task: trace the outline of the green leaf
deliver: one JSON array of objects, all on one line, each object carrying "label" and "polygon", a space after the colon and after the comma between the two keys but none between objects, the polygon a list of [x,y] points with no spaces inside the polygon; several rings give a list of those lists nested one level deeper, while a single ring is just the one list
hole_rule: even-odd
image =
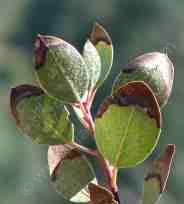
[{"label": "green leaf", "polygon": [[44,36],[38,35],[36,40],[35,57],[35,68],[38,78],[41,85],[47,94],[56,98],[63,101],[70,103],[81,101],[87,94],[89,85],[89,77],[87,71],[87,67],[82,57],[79,53],[73,46],[61,39],[51,36]]},{"label": "green leaf", "polygon": [[107,99],[101,106],[99,111],[97,117],[95,124],[96,128],[96,141],[99,149],[105,158],[109,160],[110,164],[116,167],[121,168],[125,168],[134,166],[145,160],[151,153],[155,147],[158,141],[160,133],[161,127],[161,115],[158,103],[150,88],[142,81],[135,81],[127,84],[119,89],[112,97]]},{"label": "green leaf", "polygon": [[90,85],[89,89],[92,91],[94,89],[97,82],[100,76],[101,70],[101,60],[99,55],[98,52],[94,46],[90,41],[91,40],[87,40],[84,47],[83,56],[85,62],[88,68],[88,72],[90,77]]},{"label": "green leaf", "polygon": [[128,82],[137,80],[141,80],[147,83],[152,89],[157,98],[159,104],[163,107],[167,102],[171,93],[172,89],[173,82],[174,76],[174,67],[171,61],[166,54],[161,53],[157,52],[152,52],[154,53],[147,53],[143,55],[139,56],[132,60],[126,65],[125,65],[120,73],[116,79],[113,88],[114,92],[115,91],[121,86],[127,83]]},{"label": "green leaf", "polygon": [[50,146],[48,152],[48,161],[50,172],[50,174],[52,182],[56,189],[58,193],[62,193],[61,194],[64,198],[73,202],[89,202],[90,200],[89,194],[87,190],[87,189],[89,182],[91,182],[95,180],[95,178],[93,170],[86,157],[80,153],[73,147],[69,145],[58,145],[56,146]]},{"label": "green leaf", "polygon": [[171,144],[170,144],[168,145],[167,145],[163,153],[159,158],[154,161],[153,162],[148,172],[146,178],[145,176],[144,185],[143,204],[156,204],[159,200],[161,196],[165,189],[168,178],[169,175],[172,162],[175,151],[175,145]]},{"label": "green leaf", "polygon": [[90,199],[92,204],[115,204],[119,203],[115,200],[114,196],[109,190],[102,186],[91,183],[90,183],[88,187],[90,194]]},{"label": "green leaf", "polygon": [[12,113],[16,121],[17,125],[26,135],[30,136],[33,142],[43,144],[60,144],[70,142],[73,140],[73,135],[74,133],[72,124],[68,117],[70,116],[64,105],[58,101],[52,98],[47,96],[40,88],[34,86],[28,85],[21,85],[11,90],[11,107]]},{"label": "green leaf", "polygon": [[110,72],[112,66],[113,60],[113,47],[111,39],[109,35],[103,27],[97,23],[96,23],[93,28],[90,39],[96,48],[100,56],[101,60],[101,72],[100,77],[98,81],[96,86],[98,87],[101,86],[106,79]]}]

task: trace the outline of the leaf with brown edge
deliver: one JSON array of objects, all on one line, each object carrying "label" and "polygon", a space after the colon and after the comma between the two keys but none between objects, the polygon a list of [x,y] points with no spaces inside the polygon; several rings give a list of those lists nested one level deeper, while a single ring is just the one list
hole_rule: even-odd
[{"label": "leaf with brown edge", "polygon": [[24,84],[11,89],[10,99],[10,103],[12,115],[13,115],[18,127],[27,135],[31,138],[33,142],[41,144],[60,144],[69,142],[73,141],[73,137],[74,133],[73,126],[72,122],[69,119],[69,113],[64,105],[58,101],[52,98],[47,96],[40,88],[35,86]]},{"label": "leaf with brown edge", "polygon": [[118,204],[113,195],[109,190],[102,186],[91,183],[88,186],[88,187],[90,194],[90,199],[92,204]]},{"label": "leaf with brown edge", "polygon": [[134,81],[128,83],[124,86],[120,87],[114,94],[114,102],[120,105],[124,106],[128,106],[133,105],[142,107],[149,115],[150,117],[154,118],[157,122],[157,126],[160,127],[162,126],[162,120],[159,106],[157,102],[156,98],[153,93],[151,89],[145,82],[141,81]]},{"label": "leaf with brown edge", "polygon": [[146,177],[145,176],[144,183],[144,189],[143,200],[143,204],[154,204],[158,202],[161,196],[165,189],[168,178],[170,171],[172,163],[173,158],[175,153],[175,145],[173,144],[168,144],[165,149],[161,156],[152,163]]},{"label": "leaf with brown edge", "polygon": [[100,151],[105,159],[109,160],[110,164],[118,168],[125,168],[134,166],[142,162],[151,154],[155,147],[158,141],[160,135],[162,118],[159,106],[155,96],[150,88],[147,84],[142,81],[135,81],[127,84],[121,87],[114,95],[107,98],[104,103],[100,106],[95,123],[95,134],[97,145]]},{"label": "leaf with brown edge", "polygon": [[151,88],[156,96],[159,104],[162,108],[166,104],[171,94],[174,77],[174,67],[171,61],[167,55],[163,53],[157,52],[153,52],[151,53],[147,53],[139,56],[130,61],[127,65],[125,65],[120,73],[117,77],[113,86],[113,91],[116,91],[120,86],[124,85],[128,82],[132,81],[139,80],[146,82]]},{"label": "leaf with brown edge", "polygon": [[99,78],[96,86],[98,87],[101,86],[106,79],[110,72],[112,66],[113,60],[113,48],[112,41],[108,33],[107,32],[100,24],[96,23],[95,22],[90,38],[91,41],[96,48],[100,56],[101,60],[101,69],[100,78]]},{"label": "leaf with brown edge", "polygon": [[87,190],[88,184],[91,182],[95,182],[96,178],[95,180],[94,172],[90,164],[85,156],[83,155],[76,149],[69,144],[64,145],[50,146],[48,150],[48,161],[51,179],[52,182],[57,192],[61,194],[64,198],[73,202],[89,202],[90,200],[89,194]]},{"label": "leaf with brown edge", "polygon": [[86,65],[83,58],[80,54],[72,45],[65,41],[57,37],[51,36],[38,35],[36,39],[35,46],[35,69],[39,83],[47,94],[58,99],[67,103],[79,102],[85,98],[88,92],[89,82],[89,78]]}]

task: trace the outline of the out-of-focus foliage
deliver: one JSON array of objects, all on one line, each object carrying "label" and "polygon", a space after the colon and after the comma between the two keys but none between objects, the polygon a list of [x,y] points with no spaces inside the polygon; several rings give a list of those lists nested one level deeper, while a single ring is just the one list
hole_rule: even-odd
[{"label": "out-of-focus foliage", "polygon": [[[114,78],[120,70],[131,58],[147,52],[156,51],[167,52],[174,64],[176,73],[174,87],[171,99],[168,104],[164,109],[164,127],[161,135],[161,139],[157,149],[158,151],[167,143],[175,143],[177,147],[177,153],[175,159],[174,166],[167,187],[167,193],[163,195],[160,204],[178,204],[183,203],[184,199],[183,189],[184,187],[184,175],[183,148],[184,144],[183,133],[184,122],[183,118],[184,112],[183,104],[184,98],[183,84],[184,74],[183,68],[184,64],[184,19],[183,15],[184,1],[160,0],[151,1],[143,0],[108,0],[95,0],[91,1],[81,0],[64,0],[60,1],[56,0],[25,0],[8,0],[0,2],[0,103],[0,127],[1,131],[0,154],[0,204],[35,204],[40,203],[48,204],[52,202],[53,204],[65,203],[60,196],[56,193],[49,180],[49,173],[46,156],[47,147],[44,145],[41,146],[33,145],[30,140],[25,137],[21,137],[10,114],[9,105],[9,94],[10,88],[18,84],[27,83],[33,83],[33,69],[32,56],[35,38],[37,33],[55,35],[64,39],[82,50],[83,45],[94,21],[97,21],[103,25],[111,35],[114,46],[114,63],[112,68],[112,72],[109,78],[97,94],[99,96],[95,103],[94,110],[95,112],[99,102],[108,94],[106,90],[110,90],[111,85]],[[119,174],[120,181],[119,185],[121,190],[126,192],[120,194],[128,204],[134,203],[135,198],[140,196],[142,189],[142,178],[145,173],[146,168],[151,159],[156,158],[157,150],[150,160],[132,170],[126,169]]]}]

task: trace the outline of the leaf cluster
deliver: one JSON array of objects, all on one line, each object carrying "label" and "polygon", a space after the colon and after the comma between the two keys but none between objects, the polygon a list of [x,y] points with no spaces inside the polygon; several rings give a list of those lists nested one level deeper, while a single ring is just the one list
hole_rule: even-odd
[{"label": "leaf cluster", "polygon": [[[35,64],[35,72],[38,83],[38,86],[26,84],[20,85],[12,89],[10,98],[11,110],[17,125],[20,130],[31,138],[34,143],[41,144],[48,144],[48,162],[51,180],[56,189],[64,198],[73,202],[90,202],[94,204],[113,204],[121,202],[118,192],[117,179],[117,174],[119,169],[133,167],[143,162],[154,150],[158,142],[162,127],[162,109],[166,104],[171,93],[174,75],[174,67],[167,55],[158,52],[148,53],[137,57],[125,65],[115,80],[111,91],[111,95],[105,98],[100,106],[96,115],[92,117],[91,110],[96,93],[100,88],[109,75],[113,62],[113,46],[111,38],[105,29],[100,24],[95,24],[89,38],[85,43],[82,54],[77,51],[72,45],[60,38],[51,36],[38,35],[35,42],[35,50],[34,54]],[[168,145],[161,157],[154,161],[144,180],[144,189],[142,201],[143,204],[155,204],[164,190],[169,173],[172,160],[175,149],[175,145]],[[85,128],[96,143],[96,148],[92,149],[81,144],[76,141],[76,128],[73,117],[73,113],[77,116],[78,122]],[[107,183],[101,184],[97,179],[91,164],[88,159],[87,154],[95,157],[100,163]]]}]

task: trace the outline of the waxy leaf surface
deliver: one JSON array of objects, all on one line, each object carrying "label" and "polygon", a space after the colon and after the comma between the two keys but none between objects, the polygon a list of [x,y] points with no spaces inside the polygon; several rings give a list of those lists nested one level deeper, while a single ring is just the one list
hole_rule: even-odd
[{"label": "waxy leaf surface", "polygon": [[68,103],[81,101],[83,97],[85,97],[88,91],[89,83],[89,77],[87,71],[87,67],[82,57],[78,51],[71,45],[63,40],[52,36],[44,36],[38,35],[35,45],[36,46],[35,51],[35,69],[40,83],[46,93],[62,101],[69,102]]},{"label": "waxy leaf surface", "polygon": [[171,144],[168,144],[161,156],[152,163],[146,177],[145,176],[144,185],[143,204],[156,204],[159,200],[161,196],[165,189],[168,178],[169,175],[172,162],[175,151],[175,145]]},{"label": "waxy leaf surface", "polygon": [[106,79],[110,72],[112,66],[113,60],[113,47],[111,39],[109,35],[103,27],[97,23],[96,23],[93,28],[93,30],[90,37],[91,42],[93,43],[97,50],[100,56],[101,60],[101,69],[100,78],[99,78],[97,83],[97,87],[101,86]]},{"label": "waxy leaf surface", "polygon": [[58,193],[62,193],[61,194],[64,198],[73,202],[88,202],[90,201],[90,197],[87,189],[89,182],[91,182],[95,180],[94,172],[93,171],[86,157],[77,151],[76,149],[69,145],[59,145],[55,146],[50,146],[48,152],[48,161],[50,172],[50,174],[52,182],[56,189]]},{"label": "waxy leaf surface", "polygon": [[164,106],[167,102],[172,90],[173,81],[174,77],[174,67],[171,61],[166,54],[157,52],[152,52],[154,53],[147,53],[143,55],[137,57],[124,66],[121,72],[117,78],[114,84],[113,90],[115,91],[121,86],[127,83],[128,82],[137,80],[141,80],[147,83],[152,89],[157,98],[158,102],[161,106]]},{"label": "waxy leaf surface", "polygon": [[102,104],[99,110],[95,124],[96,130],[96,141],[100,151],[105,158],[109,160],[110,164],[116,167],[123,168],[134,166],[145,160],[150,154],[153,150],[158,141],[160,133],[161,125],[161,115],[158,103],[150,88],[142,81],[131,82],[122,87],[109,99]]},{"label": "waxy leaf surface", "polygon": [[91,40],[87,40],[84,47],[83,56],[85,62],[87,66],[88,74],[90,78],[89,81],[90,79],[89,91],[93,91],[91,90],[95,89],[96,84],[100,76],[101,70],[101,60],[99,55],[98,52],[95,47],[90,41]]},{"label": "waxy leaf surface", "polygon": [[47,96],[40,88],[34,86],[28,85],[21,85],[12,89],[11,94],[11,107],[12,113],[16,121],[17,125],[26,135],[30,136],[33,142],[41,144],[61,144],[71,142],[73,139],[73,126],[69,118],[69,114],[64,105],[58,101],[52,98]]}]

